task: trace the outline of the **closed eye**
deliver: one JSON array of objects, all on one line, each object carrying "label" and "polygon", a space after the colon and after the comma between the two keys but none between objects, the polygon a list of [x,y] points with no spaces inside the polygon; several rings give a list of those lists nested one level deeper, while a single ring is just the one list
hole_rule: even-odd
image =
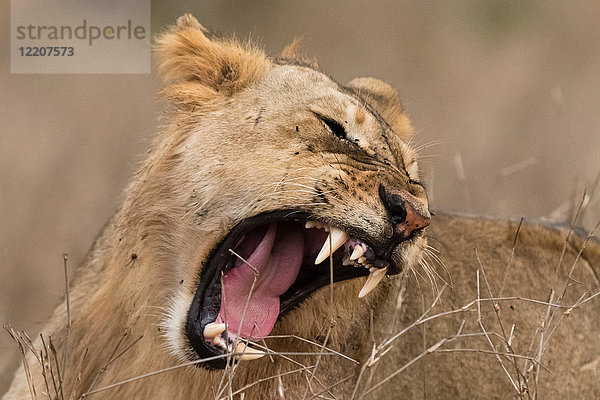
[{"label": "closed eye", "polygon": [[334,135],[342,139],[348,140],[347,133],[345,129],[341,124],[334,120],[328,117],[315,113],[315,114],[328,128]]}]

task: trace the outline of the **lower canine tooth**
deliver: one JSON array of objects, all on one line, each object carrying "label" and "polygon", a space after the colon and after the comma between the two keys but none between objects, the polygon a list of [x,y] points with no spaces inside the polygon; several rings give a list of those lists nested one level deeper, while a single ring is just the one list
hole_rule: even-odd
[{"label": "lower canine tooth", "polygon": [[[335,227],[331,227],[330,232],[321,249],[315,261],[316,265],[321,263],[346,242],[349,238],[348,234],[344,231]],[[331,243],[331,249],[329,248]]]},{"label": "lower canine tooth", "polygon": [[228,347],[225,342],[220,336],[216,336],[215,338],[214,336],[213,343],[216,345],[224,349],[224,350],[228,350]]},{"label": "lower canine tooth", "polygon": [[389,268],[382,268],[384,269],[379,269],[370,273],[364,285],[358,294],[358,298],[361,298],[365,296],[373,290],[383,278],[388,269]]},{"label": "lower canine tooth", "polygon": [[224,323],[219,323],[213,322],[206,325],[203,332],[205,338],[212,339],[218,336],[223,332],[224,332],[226,328],[226,324]]},{"label": "lower canine tooth", "polygon": [[360,257],[357,259],[357,263],[358,262],[362,264],[366,261],[366,258],[364,257]]},{"label": "lower canine tooth", "polygon": [[263,357],[266,353],[260,350],[258,350],[248,346],[244,343],[239,342],[236,348],[235,352],[237,353],[236,358],[239,360],[254,360]]},{"label": "lower canine tooth", "polygon": [[352,264],[352,262],[348,255],[346,254],[345,254],[342,260],[342,264],[343,266],[347,266]]}]

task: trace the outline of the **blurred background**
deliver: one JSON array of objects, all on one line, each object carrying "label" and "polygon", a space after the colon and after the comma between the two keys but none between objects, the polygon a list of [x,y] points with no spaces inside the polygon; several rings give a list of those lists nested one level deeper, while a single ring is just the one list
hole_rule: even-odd
[{"label": "blurred background", "polygon": [[[542,0],[380,1],[279,1],[251,0],[247,1],[178,1],[152,2],[152,31],[157,33],[185,12],[191,12],[206,26],[222,34],[255,39],[274,56],[295,37],[304,38],[304,53],[343,84],[356,76],[375,76],[397,87],[417,131],[415,143],[423,149],[421,166],[434,209],[513,217],[540,217],[567,221],[587,188],[584,214],[578,223],[590,229],[600,217],[600,201],[596,195],[600,164],[600,2],[593,0]],[[155,75],[11,75],[9,65],[9,0],[0,2],[0,321],[35,335],[64,294],[62,254],[68,252],[73,268],[81,261],[103,225],[119,205],[121,194],[156,128],[161,106],[155,95],[161,84]],[[18,360],[17,349],[3,330],[0,334],[0,395],[5,391]]]}]

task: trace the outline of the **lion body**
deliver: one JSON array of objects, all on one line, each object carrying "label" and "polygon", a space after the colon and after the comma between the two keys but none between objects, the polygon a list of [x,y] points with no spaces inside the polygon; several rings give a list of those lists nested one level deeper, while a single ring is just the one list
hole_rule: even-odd
[{"label": "lion body", "polygon": [[[511,384],[480,335],[452,341],[482,352],[442,354],[437,350],[412,364],[413,359],[441,339],[453,335],[464,319],[464,332],[480,332],[471,311],[452,313],[416,327],[397,339],[389,351],[361,373],[375,346],[415,321],[433,298],[431,283],[412,277],[427,243],[421,235],[400,245],[393,258],[407,273],[388,279],[364,299],[356,298],[364,278],[336,283],[332,292],[323,287],[278,321],[267,346],[281,354],[239,364],[233,373],[187,365],[195,357],[184,336],[186,314],[198,283],[199,272],[213,249],[237,222],[258,213],[301,206],[325,220],[351,221],[373,236],[390,233],[376,183],[397,186],[421,207],[426,207],[426,195],[419,184],[414,151],[407,145],[412,130],[393,89],[382,82],[368,78],[359,79],[342,88],[325,75],[297,61],[271,62],[258,50],[232,42],[210,40],[197,22],[187,16],[159,41],[158,55],[166,82],[165,94],[173,106],[164,132],[157,136],[153,149],[128,188],[121,209],[107,225],[78,274],[69,296],[72,325],[67,328],[66,305],[60,305],[43,333],[50,336],[61,360],[60,398],[125,399],[210,399],[244,394],[246,399],[283,398],[302,399],[329,392],[339,398],[357,398],[372,386],[407,363],[411,364],[386,384],[374,389],[366,398],[505,398],[513,394]],[[476,248],[493,291],[497,291],[511,253],[515,223],[440,215],[428,229],[452,280],[433,312],[460,308],[477,297],[475,273],[479,266],[472,250]],[[539,373],[539,392],[547,398],[599,396],[599,302],[591,301],[575,311],[553,335],[543,356],[555,374]],[[555,281],[550,282],[562,250],[563,232],[526,226],[518,243],[503,295],[545,300],[554,282],[564,282],[576,248],[570,243]],[[509,312],[502,301],[501,314],[509,331],[515,323],[514,352],[525,355],[546,308],[515,299]],[[31,376],[21,367],[5,400],[30,399],[32,381],[38,398],[46,398],[47,386],[35,356],[27,356]],[[599,289],[600,247],[591,241],[577,262],[574,277],[589,294]],[[361,154],[336,138],[325,136],[313,114],[342,115],[350,133],[360,132]],[[488,303],[483,302],[481,315],[491,328],[495,316]],[[377,168],[365,168],[364,154],[378,161]],[[562,303],[575,303],[572,287]],[[404,293],[402,305],[397,311],[398,292]],[[300,112],[309,103],[312,114]]]},{"label": "lion body", "polygon": [[[515,354],[535,356],[539,351],[541,323],[548,318],[549,306],[527,302],[525,298],[547,301],[553,288],[555,304],[585,239],[572,234],[561,263],[561,256],[569,230],[532,222],[522,224],[515,247],[514,240],[519,222],[477,217],[438,215],[431,224],[430,237],[435,239],[452,284],[443,294],[438,305],[430,315],[458,309],[477,298],[477,269],[484,272],[493,292],[491,297],[481,271],[479,281],[481,297],[516,298],[499,302],[499,320],[490,301],[481,303],[482,322],[487,331],[501,332],[500,319],[508,337],[514,323],[512,347]],[[486,338],[480,336],[463,338],[440,348],[472,349],[480,352],[451,352],[428,355],[401,374],[387,387],[388,393],[403,393],[402,398],[448,398],[465,399],[518,398],[508,377],[492,353]],[[549,369],[541,369],[537,380],[529,374],[528,386],[530,395],[545,399],[597,398],[600,394],[600,302],[597,297],[571,313],[552,334],[540,362]],[[464,319],[463,332],[481,333],[475,309],[433,320],[399,340],[391,359],[381,365],[376,381],[399,368],[441,339],[455,335]],[[585,293],[597,293],[600,288],[600,246],[597,241],[588,243],[575,265],[572,277],[579,283],[569,289],[560,304],[572,305]],[[430,285],[420,283],[420,287],[409,285],[396,332],[418,319],[423,309],[429,306],[434,296]],[[504,359],[504,364],[517,386],[524,381],[517,378],[511,362]],[[557,310],[551,326],[545,326],[546,339],[566,308]],[[500,345],[496,351],[507,352],[506,348]],[[523,369],[524,359],[519,359],[518,366]],[[514,247],[514,255],[509,265]]]}]

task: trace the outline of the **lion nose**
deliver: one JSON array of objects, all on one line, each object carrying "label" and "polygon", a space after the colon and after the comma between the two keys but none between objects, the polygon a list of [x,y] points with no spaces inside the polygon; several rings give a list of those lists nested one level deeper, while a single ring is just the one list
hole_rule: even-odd
[{"label": "lion nose", "polygon": [[421,202],[407,192],[395,190],[388,190],[383,185],[379,185],[379,192],[380,197],[389,214],[390,221],[394,230],[394,235],[406,239],[411,236],[414,232],[422,229],[428,226],[430,222],[430,214],[425,203]]}]

